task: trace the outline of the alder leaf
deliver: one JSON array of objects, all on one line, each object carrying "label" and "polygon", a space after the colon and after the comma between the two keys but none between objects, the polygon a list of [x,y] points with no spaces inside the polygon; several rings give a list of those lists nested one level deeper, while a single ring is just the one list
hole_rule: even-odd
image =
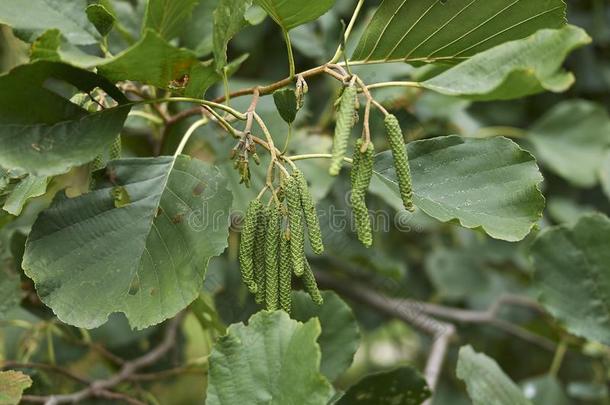
[{"label": "alder leaf", "polygon": [[190,18],[193,10],[200,0],[148,0],[142,31],[144,34],[149,29],[156,31],[160,37],[168,41],[179,35]]},{"label": "alder leaf", "polygon": [[502,370],[495,361],[484,354],[475,352],[471,346],[463,346],[459,352],[457,368],[457,377],[465,382],[470,397],[473,401],[473,405],[532,405],[532,403],[526,398],[519,388]]},{"label": "alder leaf", "polygon": [[539,302],[573,334],[610,345],[610,269],[610,251],[608,247],[610,240],[610,219],[603,214],[590,214],[581,217],[575,224],[550,228],[542,232],[534,242],[531,252],[535,269],[534,279],[539,292]]},{"label": "alder leaf", "polygon": [[87,0],[1,0],[0,5],[0,24],[10,25],[25,41],[31,42],[42,33],[50,29],[59,29],[69,42],[78,45],[87,45],[96,44],[101,36],[87,18],[85,11],[88,4]]},{"label": "alder leaf", "polygon": [[[64,173],[74,167],[91,161],[114,141],[121,130],[130,108],[124,95],[113,85],[102,77],[91,72],[58,62],[40,61],[31,64],[20,66],[0,77],[0,112],[0,165],[12,169],[19,169],[36,176],[50,176]],[[60,94],[66,84],[77,88],[83,92],[89,92],[99,87],[120,104],[116,107],[110,108],[94,113],[89,113]]]},{"label": "alder leaf", "polygon": [[360,344],[360,331],[354,315],[350,307],[335,293],[331,291],[321,291],[324,302],[321,306],[314,304],[308,294],[298,291],[293,293],[292,317],[298,321],[305,322],[313,318],[318,318],[322,328],[322,332],[318,340],[321,350],[322,357],[321,362],[321,372],[331,381],[335,380],[352,365],[353,358]]},{"label": "alder leaf", "polygon": [[214,21],[213,30],[213,48],[215,64],[217,71],[220,72],[227,64],[227,47],[230,40],[243,28],[249,24],[244,16],[249,7],[252,3],[252,0],[219,0],[216,8],[213,14]]},{"label": "alder leaf", "polygon": [[443,62],[448,63],[458,63],[480,52],[505,42],[526,37],[543,28],[559,28],[565,24],[566,5],[563,0],[538,0],[534,1],[496,0],[420,0],[416,1],[402,0],[384,0],[365,30],[351,58],[353,61],[370,63],[396,61],[403,61],[414,64]]},{"label": "alder leaf", "polygon": [[431,396],[431,392],[423,376],[416,370],[410,367],[402,367],[391,371],[377,373],[366,376],[361,380],[349,388],[345,394],[335,403],[338,405],[418,405],[422,403]]},{"label": "alder leaf", "polygon": [[98,66],[99,73],[112,81],[131,80],[137,81],[183,94],[189,97],[202,98],[209,87],[220,80],[220,76],[216,73],[211,61],[207,62],[200,62],[192,51],[174,47],[152,30],[148,30],[139,42],[110,60]]},{"label": "alder leaf", "polygon": [[292,0],[288,1],[282,0],[254,0],[254,2],[264,9],[269,15],[283,30],[288,31],[296,27],[315,20],[331,9],[336,0]]},{"label": "alder leaf", "polygon": [[[203,162],[184,156],[177,157],[139,158],[110,161],[105,173],[98,172],[95,190],[73,199],[58,195],[49,209],[40,214],[28,238],[23,263],[24,272],[34,281],[39,297],[63,322],[83,328],[93,328],[103,324],[111,313],[123,311],[134,328],[142,329],[171,317],[191,303],[200,293],[209,259],[222,253],[227,245],[228,225],[228,212],[231,205],[231,195],[226,186],[226,182],[217,169]],[[121,204],[116,204],[117,188],[121,190]]]},{"label": "alder leaf", "polygon": [[[544,199],[539,189],[542,178],[534,158],[511,140],[501,137],[490,139],[472,139],[455,136],[428,139],[409,143],[407,148],[409,156],[413,183],[415,205],[429,215],[444,222],[457,220],[463,226],[469,228],[481,228],[493,238],[514,241],[522,240],[541,217],[544,206]],[[395,207],[401,206],[397,180],[390,150],[377,154],[371,191],[385,199]]]},{"label": "alder leaf", "polygon": [[593,187],[599,182],[599,171],[610,148],[610,117],[605,107],[590,101],[574,99],[562,102],[550,110],[528,130],[527,141],[532,143],[538,159],[553,172],[577,186],[584,187]]},{"label": "alder leaf", "polygon": [[114,26],[116,18],[101,4],[90,4],[86,9],[86,14],[89,20],[96,28],[99,33],[104,37],[108,35]]},{"label": "alder leaf", "polygon": [[43,195],[46,191],[50,178],[43,176],[35,176],[29,175],[16,184],[11,193],[7,198],[4,204],[3,209],[12,215],[16,216],[20,215],[23,208],[29,199]]},{"label": "alder leaf", "polygon": [[32,381],[29,376],[21,372],[9,370],[10,371],[0,371],[0,404],[5,405],[15,405],[20,404],[23,391],[32,386]]},{"label": "alder leaf", "polygon": [[274,102],[279,113],[283,120],[290,124],[294,122],[298,110],[298,106],[297,97],[295,90],[288,88],[278,90],[273,93]]},{"label": "alder leaf", "polygon": [[562,69],[562,64],[570,52],[591,42],[591,38],[580,28],[573,26],[567,26],[559,30],[544,29],[527,38],[504,43],[474,56],[462,63],[420,84],[423,87],[446,95],[462,97],[475,100],[499,100],[519,98],[545,91],[562,92],[568,89],[575,81],[573,74]]},{"label": "alder leaf", "polygon": [[256,404],[279,405],[315,405],[326,404],[332,396],[332,387],[320,372],[320,349],[316,341],[321,331],[318,319],[312,319],[305,323],[294,321],[283,311],[271,312],[261,311],[251,317],[247,326],[243,324],[235,324],[230,326],[226,335],[219,338],[211,353],[206,405]]}]

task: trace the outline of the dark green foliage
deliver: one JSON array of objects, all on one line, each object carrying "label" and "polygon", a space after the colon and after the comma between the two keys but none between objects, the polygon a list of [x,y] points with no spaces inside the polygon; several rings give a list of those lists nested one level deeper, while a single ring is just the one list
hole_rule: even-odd
[{"label": "dark green foliage", "polygon": [[332,153],[332,159],[329,173],[334,176],[338,175],[341,169],[347,148],[351,131],[355,123],[354,116],[357,98],[357,88],[354,86],[348,86],[344,91],[340,99],[337,115]]},{"label": "dark green foliage", "polygon": [[353,163],[351,178],[352,192],[350,196],[350,201],[353,211],[357,234],[359,239],[366,247],[370,247],[373,241],[370,216],[366,204],[366,195],[373,173],[374,153],[374,145],[369,141],[367,148],[364,152],[361,151],[364,143],[362,139],[358,139],[354,148]]},{"label": "dark green foliage", "polygon": [[392,114],[388,114],[385,119],[385,125],[387,138],[392,152],[395,168],[399,183],[400,192],[404,207],[409,211],[414,211],[412,186],[410,170],[407,153],[401,128],[397,118]]}]

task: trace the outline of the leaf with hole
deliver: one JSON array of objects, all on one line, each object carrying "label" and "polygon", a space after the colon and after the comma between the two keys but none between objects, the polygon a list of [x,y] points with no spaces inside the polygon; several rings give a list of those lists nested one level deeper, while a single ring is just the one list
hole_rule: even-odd
[{"label": "leaf with hole", "polygon": [[431,392],[423,376],[416,370],[410,367],[402,367],[391,371],[380,372],[366,376],[361,380],[349,388],[345,394],[335,403],[338,405],[417,405],[421,404],[431,396]]},{"label": "leaf with hole", "polygon": [[[24,271],[34,282],[40,298],[63,322],[83,328],[93,328],[103,324],[112,312],[124,312],[134,328],[141,329],[158,323],[173,316],[192,302],[199,294],[210,258],[221,254],[227,245],[228,227],[228,211],[231,204],[231,194],[226,188],[226,182],[217,169],[203,162],[184,156],[177,157],[137,158],[111,161],[105,172],[98,172],[93,191],[73,199],[60,194],[50,207],[39,216],[28,238],[23,264]],[[117,205],[113,191],[119,186],[130,196],[127,203]]]}]

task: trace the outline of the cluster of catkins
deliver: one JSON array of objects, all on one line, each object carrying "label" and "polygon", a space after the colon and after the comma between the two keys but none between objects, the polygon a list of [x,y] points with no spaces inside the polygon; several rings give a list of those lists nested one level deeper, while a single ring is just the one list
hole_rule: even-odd
[{"label": "cluster of catkins", "polygon": [[[352,191],[350,201],[353,211],[358,238],[366,247],[370,247],[373,242],[371,221],[366,204],[365,196],[372,178],[375,152],[373,143],[359,138],[356,142],[353,155],[351,178]],[[331,166],[329,173],[335,176],[340,172],[347,149],[351,132],[357,120],[357,89],[353,84],[345,88],[340,98],[335,129]],[[414,211],[412,185],[408,157],[401,128],[397,118],[392,114],[387,114],[384,120],[387,140],[392,152],[400,193],[405,209]]]},{"label": "cluster of catkins", "polygon": [[282,309],[290,314],[291,306],[292,276],[299,277],[305,289],[316,304],[322,304],[322,298],[313,273],[305,255],[305,236],[303,218],[306,225],[311,246],[314,253],[321,254],[324,249],[315,205],[302,172],[295,169],[290,177],[286,178],[282,187],[283,201],[273,198],[270,206],[265,205],[258,199],[251,201],[247,210],[240,245],[239,258],[243,281],[251,293],[255,295],[256,302],[264,305],[267,310]]}]

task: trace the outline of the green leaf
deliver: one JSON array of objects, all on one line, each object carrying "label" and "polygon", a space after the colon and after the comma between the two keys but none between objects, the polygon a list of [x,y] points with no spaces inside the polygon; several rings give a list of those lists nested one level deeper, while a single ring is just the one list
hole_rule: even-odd
[{"label": "green leaf", "polygon": [[322,352],[321,371],[331,382],[346,371],[352,363],[355,354],[359,346],[360,340],[360,333],[358,324],[351,309],[336,293],[329,291],[322,291],[324,302],[321,306],[314,304],[307,294],[299,291],[293,293],[292,317],[299,321],[305,322],[313,318],[318,318],[322,328],[322,332],[318,340]]},{"label": "green leaf", "polygon": [[0,405],[16,405],[20,403],[23,391],[32,386],[32,381],[29,376],[20,372],[11,370],[7,371],[0,371]]},{"label": "green leaf", "polygon": [[213,13],[217,5],[219,0],[208,0],[204,1],[200,1],[193,11],[191,19],[186,23],[181,35],[180,40],[180,44],[192,50],[199,56],[204,56],[210,54],[213,50],[213,32],[214,28]]},{"label": "green leaf", "polygon": [[11,270],[0,268],[0,320],[6,319],[8,312],[19,306],[21,299],[21,278]]},{"label": "green leaf", "polygon": [[7,198],[3,207],[4,210],[13,215],[18,216],[29,199],[43,195],[46,191],[48,183],[50,179],[45,176],[33,176],[29,175],[18,183]]},{"label": "green leaf", "polygon": [[459,352],[457,368],[457,377],[465,382],[469,396],[473,401],[473,405],[533,405],[523,394],[519,388],[501,369],[494,360],[481,353],[476,353],[471,346],[463,346]]},{"label": "green leaf", "polygon": [[520,383],[525,396],[532,401],[533,405],[570,405],[571,403],[567,397],[560,382],[556,377],[549,375],[546,375],[530,379],[529,379]]},{"label": "green leaf", "polygon": [[88,21],[85,11],[87,4],[87,0],[29,0],[25,2],[21,0],[1,0],[0,5],[0,23],[11,26],[21,37],[29,42],[48,29],[59,29],[69,42],[78,45],[85,45],[96,44],[100,37],[94,26]]},{"label": "green leaf", "polygon": [[599,172],[607,153],[610,149],[610,117],[604,106],[586,100],[568,100],[557,105],[547,113],[529,129],[527,140],[533,144],[538,160],[555,173],[577,186],[586,187],[594,187],[598,182]]},{"label": "green leaf", "polygon": [[86,7],[86,15],[89,20],[95,27],[100,34],[104,37],[108,35],[112,29],[115,23],[115,18],[103,5],[99,4],[92,4]]},{"label": "green leaf", "polygon": [[79,48],[67,42],[59,30],[55,29],[47,30],[33,42],[30,48],[30,58],[31,62],[40,60],[55,61],[62,61],[71,65],[85,69],[89,69],[103,62],[103,58],[85,53]]},{"label": "green leaf", "polygon": [[[544,199],[538,188],[543,179],[533,157],[509,139],[500,137],[491,139],[470,139],[457,136],[447,136],[409,143],[407,149],[409,154],[413,184],[415,205],[429,215],[443,222],[457,220],[463,226],[469,228],[481,228],[493,238],[514,241],[522,240],[541,217],[544,206]],[[375,171],[371,191],[387,199],[399,199],[398,186],[391,153],[386,151],[376,156]]]},{"label": "green leaf", "polygon": [[[75,199],[59,195],[50,207],[39,216],[28,238],[23,264],[24,271],[34,281],[41,300],[52,309],[63,322],[85,328],[93,328],[104,323],[112,312],[124,312],[134,328],[142,329],[171,317],[191,303],[199,294],[210,258],[221,254],[227,245],[228,211],[231,204],[231,196],[225,181],[216,168],[185,156],[178,157],[138,158],[112,161],[95,182],[96,189]],[[116,205],[114,191],[119,186],[129,197],[129,203]]]},{"label": "green leaf", "polygon": [[[3,113],[0,117],[0,165],[8,168],[19,169],[36,176],[50,176],[67,172],[71,168],[91,161],[114,141],[122,128],[130,108],[124,95],[113,85],[102,77],[90,72],[57,62],[39,61],[32,64],[19,66],[7,74],[0,77],[0,109]],[[109,108],[90,114],[58,93],[67,84],[73,86],[84,92],[90,92],[98,86],[119,103],[119,107]]]},{"label": "green leaf", "polygon": [[316,340],[320,334],[320,324],[315,318],[304,324],[290,319],[284,311],[271,312],[261,311],[250,318],[248,325],[236,324],[230,326],[227,335],[221,337],[213,348],[210,358],[210,365],[206,404],[213,405],[256,404],[279,405],[291,404],[306,405],[315,405],[326,404],[332,395],[332,387],[319,371],[320,359],[320,350]]},{"label": "green leaf", "polygon": [[475,0],[420,0],[416,1],[400,0],[384,0],[363,34],[351,59],[355,61],[375,62],[394,61],[433,63],[437,62],[458,63],[480,52],[505,42],[526,37],[543,28],[558,28],[565,24],[566,5],[563,0],[518,1],[510,0],[487,0],[479,2]]},{"label": "green leaf", "polygon": [[255,3],[262,7],[283,30],[288,31],[298,26],[315,20],[331,9],[336,0],[309,0],[305,1],[293,0],[289,1],[281,0],[255,0]]},{"label": "green leaf", "polygon": [[149,30],[140,41],[108,62],[98,66],[98,72],[112,81],[133,80],[178,92],[190,97],[202,98],[208,88],[221,78],[216,74],[211,62],[203,63],[199,61],[194,53],[186,49],[176,48],[168,43],[155,32]]},{"label": "green leaf", "polygon": [[[193,10],[200,0],[148,0],[144,22],[142,29],[144,34],[149,29],[156,31],[164,40],[170,40],[179,35],[190,18]],[[209,0],[203,0],[204,2]]]},{"label": "green leaf", "polygon": [[252,4],[252,0],[219,0],[216,8],[213,14],[214,19],[213,34],[213,49],[216,68],[219,73],[227,64],[227,47],[230,40],[243,28],[249,24],[244,17],[248,7]]},{"label": "green leaf", "polygon": [[558,30],[542,30],[527,38],[504,43],[472,57],[466,61],[420,84],[423,87],[446,95],[463,97],[475,100],[501,100],[519,98],[544,91],[562,92],[568,89],[574,82],[574,75],[562,69],[562,64],[570,52],[591,42],[591,39],[584,30],[574,26],[567,26]]},{"label": "green leaf", "polygon": [[535,283],[540,291],[539,302],[572,333],[588,339],[610,344],[610,260],[610,251],[607,246],[610,239],[610,219],[602,214],[592,214],[581,217],[578,222],[570,226],[561,226],[548,229],[541,233],[535,241],[531,251],[535,268]]},{"label": "green leaf", "polygon": [[391,371],[372,374],[365,377],[357,383],[348,389],[346,393],[335,403],[338,405],[417,405],[422,403],[432,395],[423,376],[416,370],[410,367],[402,367]]},{"label": "green leaf", "polygon": [[295,120],[298,108],[296,92],[293,89],[287,88],[278,90],[273,93],[274,102],[279,113],[283,120],[290,124],[292,124]]}]

